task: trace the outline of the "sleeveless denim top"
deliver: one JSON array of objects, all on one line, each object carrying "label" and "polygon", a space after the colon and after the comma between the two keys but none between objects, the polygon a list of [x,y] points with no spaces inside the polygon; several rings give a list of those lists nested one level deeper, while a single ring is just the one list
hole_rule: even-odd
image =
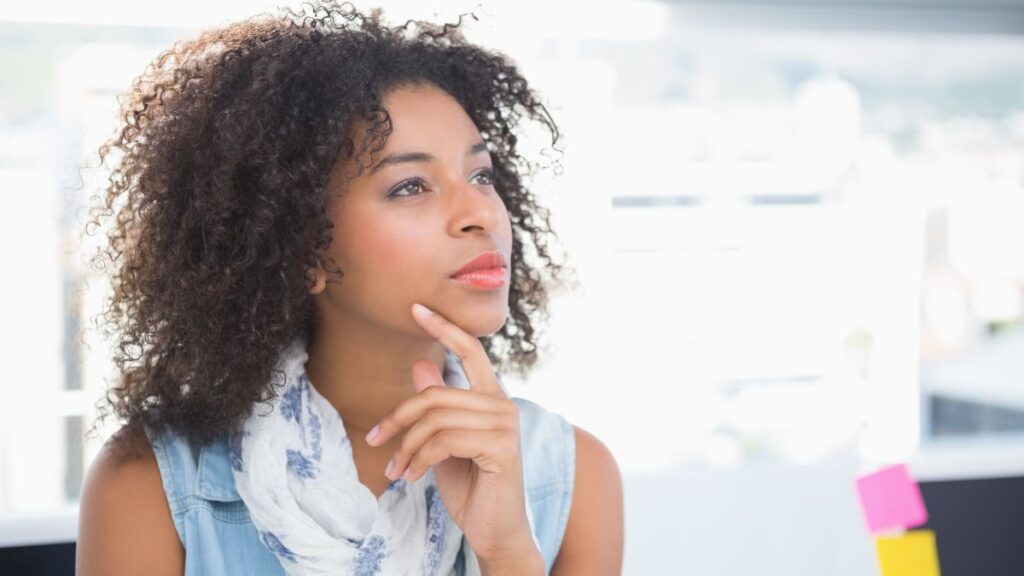
[{"label": "sleeveless denim top", "polygon": [[[165,493],[177,532],[185,550],[185,576],[213,575],[282,576],[286,573],[277,558],[260,540],[247,508],[236,489],[228,455],[226,437],[201,445],[194,445],[168,428],[156,430],[146,426],[145,430],[157,460]],[[512,396],[519,409],[525,495],[533,520],[534,535],[545,561],[545,574],[549,573],[560,548],[567,523],[572,498],[575,469],[575,439],[572,425],[562,416],[526,399]],[[464,576],[467,541],[464,536],[455,567],[455,575]]]}]

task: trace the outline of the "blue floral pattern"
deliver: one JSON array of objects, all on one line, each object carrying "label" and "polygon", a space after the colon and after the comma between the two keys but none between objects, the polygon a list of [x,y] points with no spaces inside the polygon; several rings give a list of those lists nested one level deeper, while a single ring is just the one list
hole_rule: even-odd
[{"label": "blue floral pattern", "polygon": [[307,422],[304,428],[308,428],[311,437],[311,442],[313,449],[313,459],[319,462],[322,456],[322,427],[320,419],[312,409],[312,406],[308,399],[311,394],[311,383],[304,371],[299,378],[299,384],[303,391],[307,399]]},{"label": "blue floral pattern", "polygon": [[387,549],[388,542],[380,535],[373,535],[361,546],[357,555],[352,565],[352,576],[372,576],[380,573],[381,567],[381,563],[390,553]]},{"label": "blue floral pattern", "polygon": [[316,477],[318,471],[314,463],[307,458],[299,451],[291,449],[287,449],[287,464],[289,469],[296,473],[299,477],[309,479]]},{"label": "blue floral pattern", "polygon": [[302,408],[302,390],[297,385],[289,388],[283,393],[280,405],[280,410],[283,417],[287,420],[300,423],[301,412]]},{"label": "blue floral pattern", "polygon": [[423,575],[432,576],[436,574],[445,548],[445,529],[448,518],[447,511],[441,499],[436,485],[429,485],[426,490],[425,494],[427,506],[427,553],[423,563]]},{"label": "blue floral pattern", "polygon": [[292,561],[298,561],[299,556],[286,546],[277,536],[270,532],[264,531],[260,531],[259,536],[262,542],[273,552],[279,556],[286,558]]},{"label": "blue floral pattern", "polygon": [[304,448],[310,448],[310,451],[287,449],[287,467],[299,477],[305,479],[316,478],[320,472],[318,465],[322,457],[322,427],[320,419],[314,411],[310,397],[312,386],[307,374],[303,371],[294,385],[289,386],[282,395],[280,405],[280,414],[287,421],[299,424],[299,430]]}]

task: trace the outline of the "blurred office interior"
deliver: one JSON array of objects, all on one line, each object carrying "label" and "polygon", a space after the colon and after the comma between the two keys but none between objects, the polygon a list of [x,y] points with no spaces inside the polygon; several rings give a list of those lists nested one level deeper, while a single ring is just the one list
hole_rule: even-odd
[{"label": "blurred office interior", "polygon": [[[934,510],[970,510],[975,487],[992,486],[1024,501],[1024,224],[1024,0],[746,0],[721,2],[655,1],[447,3],[442,18],[479,7],[467,37],[514,57],[565,132],[559,167],[539,174],[535,185],[580,282],[555,298],[542,361],[527,383],[507,378],[513,394],[535,400],[598,436],[614,453],[624,476],[626,512],[624,574],[822,576],[878,575],[874,544],[865,530],[852,487],[855,477],[887,464],[907,462]],[[85,204],[105,183],[95,152],[115,127],[116,98],[161,50],[208,27],[275,8],[273,2],[107,2],[6,3],[0,10],[0,182],[9,210],[0,234],[6,270],[0,290],[1,346],[8,371],[0,388],[0,558],[27,570],[73,557],[80,483],[101,442],[83,439],[103,390],[114,381],[108,343],[88,326],[110,287],[84,258],[100,237],[83,235]],[[975,517],[982,537],[970,547],[935,525],[945,576],[957,576],[972,554],[1005,564],[974,565],[981,576],[1017,561],[997,552],[1009,527]],[[414,2],[378,2],[393,21],[433,15]],[[942,522],[967,521],[951,511]]]}]

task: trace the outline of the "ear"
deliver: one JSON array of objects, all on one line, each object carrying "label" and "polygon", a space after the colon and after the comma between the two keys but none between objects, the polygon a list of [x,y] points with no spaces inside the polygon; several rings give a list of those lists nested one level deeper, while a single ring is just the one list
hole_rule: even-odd
[{"label": "ear", "polygon": [[326,274],[320,266],[317,267],[308,271],[307,276],[308,281],[307,286],[309,286],[309,293],[314,294],[319,294],[326,288]]}]

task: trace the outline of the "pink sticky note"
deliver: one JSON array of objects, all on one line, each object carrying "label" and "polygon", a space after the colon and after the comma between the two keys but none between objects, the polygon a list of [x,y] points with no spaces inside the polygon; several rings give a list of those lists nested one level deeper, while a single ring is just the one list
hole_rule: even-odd
[{"label": "pink sticky note", "polygon": [[905,463],[883,468],[870,474],[859,477],[856,482],[856,486],[863,514],[869,531],[873,534],[895,530],[904,530],[922,525],[927,522],[928,516],[918,485],[910,476]]}]

